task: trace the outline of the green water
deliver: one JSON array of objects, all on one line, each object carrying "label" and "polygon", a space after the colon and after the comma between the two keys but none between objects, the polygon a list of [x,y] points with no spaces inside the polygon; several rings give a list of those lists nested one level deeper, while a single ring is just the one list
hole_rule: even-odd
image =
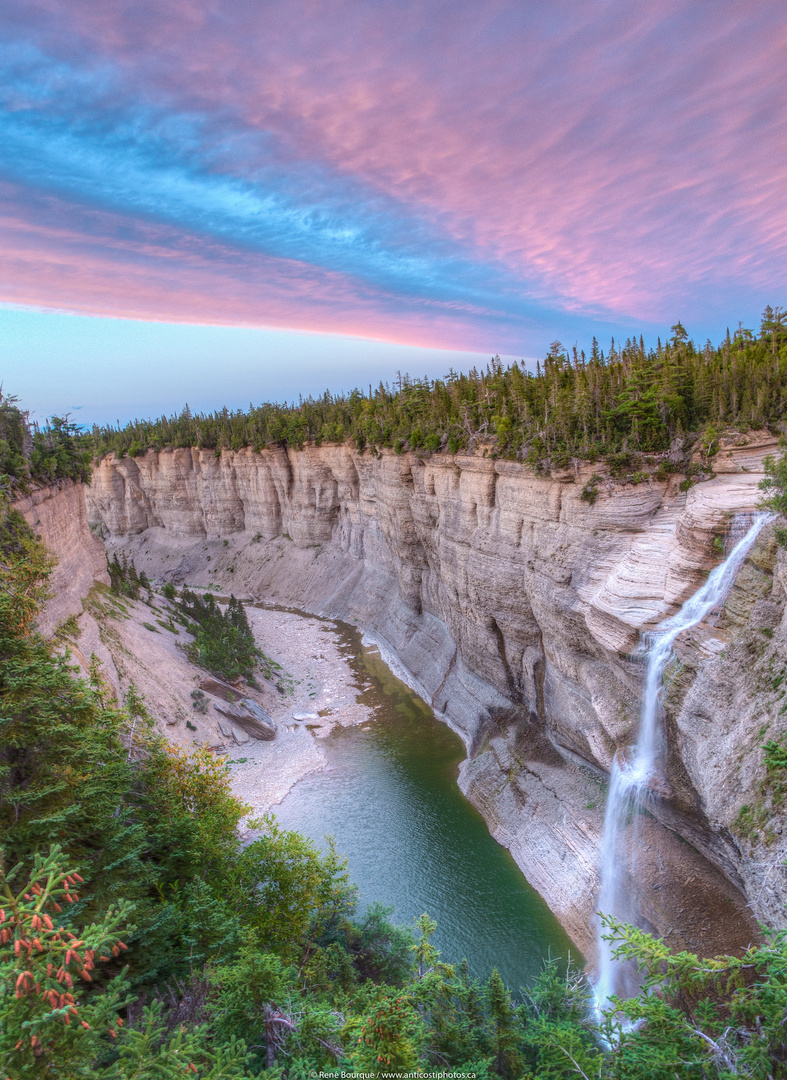
[{"label": "green water", "polygon": [[324,836],[333,835],[339,851],[347,856],[351,879],[359,886],[361,903],[380,901],[394,906],[393,921],[405,925],[426,911],[439,925],[434,940],[446,960],[454,962],[466,957],[475,976],[486,977],[495,966],[512,989],[529,984],[548,955],[581,959],[540,896],[527,883],[507,851],[491,837],[482,818],[463,797],[456,784],[459,764],[465,755],[462,742],[446,725],[436,720],[424,702],[390,672],[376,650],[363,649],[356,629],[341,625],[344,652],[358,674],[359,685],[372,684],[359,699],[374,708],[376,717],[367,730],[339,727],[322,744],[328,760],[327,768],[300,781],[275,811],[281,823],[310,837],[324,849]]}]

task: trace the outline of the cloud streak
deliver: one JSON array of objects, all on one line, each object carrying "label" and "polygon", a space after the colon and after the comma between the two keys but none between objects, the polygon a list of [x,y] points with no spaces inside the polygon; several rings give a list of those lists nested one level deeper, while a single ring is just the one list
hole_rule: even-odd
[{"label": "cloud streak", "polygon": [[563,319],[662,323],[678,316],[705,320],[779,299],[787,242],[787,89],[784,78],[787,31],[781,3],[765,2],[745,8],[675,0],[656,5],[620,0],[536,4],[506,2],[373,5],[356,0],[254,4],[233,0],[112,3],[46,0],[23,6],[0,3],[4,40],[0,132],[5,150],[0,298],[122,315],[322,329],[445,346],[522,351]]}]

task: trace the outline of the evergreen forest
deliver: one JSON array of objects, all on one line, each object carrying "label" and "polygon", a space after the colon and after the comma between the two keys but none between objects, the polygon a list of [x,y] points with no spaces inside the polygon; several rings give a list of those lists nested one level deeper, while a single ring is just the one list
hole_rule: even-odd
[{"label": "evergreen forest", "polygon": [[341,443],[352,438],[358,449],[455,453],[480,449],[541,468],[566,467],[572,458],[590,460],[609,455],[664,453],[679,439],[682,446],[703,437],[710,448],[725,427],[740,430],[779,428],[787,411],[787,313],[781,308],[767,307],[757,332],[740,327],[717,346],[693,343],[682,324],[673,325],[670,340],[646,350],[642,337],[611,344],[605,353],[594,338],[588,351],[554,342],[534,373],[521,362],[504,366],[497,356],[483,369],[460,374],[451,370],[440,380],[399,376],[394,384],[307,399],[291,404],[252,404],[248,410],[193,414],[187,405],[180,414],[153,420],[136,420],[120,428],[96,426],[83,442],[97,457],[110,451],[136,456],[151,448],[196,447],[216,450],[266,447],[283,443],[300,449],[306,444]]},{"label": "evergreen forest", "polygon": [[19,408],[16,397],[5,395],[0,386],[0,491],[12,496],[27,492],[31,483],[49,483],[66,478],[87,482],[90,477],[90,462],[93,456],[90,443],[79,426],[65,418],[53,417],[43,429],[29,422],[28,415]]}]

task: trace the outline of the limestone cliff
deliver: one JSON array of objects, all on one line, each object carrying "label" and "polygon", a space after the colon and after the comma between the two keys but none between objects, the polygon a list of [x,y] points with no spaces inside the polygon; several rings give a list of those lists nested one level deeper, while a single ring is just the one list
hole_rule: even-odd
[{"label": "limestone cliff", "polygon": [[[378,641],[392,663],[463,737],[470,753],[459,782],[578,943],[589,954],[605,781],[615,750],[629,741],[638,716],[643,665],[635,650],[642,627],[651,627],[689,597],[719,557],[718,543],[736,511],[753,508],[763,459],[775,444],[766,435],[723,447],[714,462],[716,477],[684,492],[676,479],[616,484],[596,466],[543,477],[511,462],[476,456],[360,454],[347,447],[214,452],[188,448],[100,462],[87,495],[90,522],[102,528],[109,546],[124,545],[140,570],[196,585],[298,605],[358,621]],[[780,862],[786,853],[777,811],[770,821],[769,796],[763,787],[762,744],[787,726],[779,698],[779,673],[785,664],[787,562],[766,530],[737,582],[717,625],[696,628],[670,674],[668,782],[647,824],[639,868],[647,923],[674,942],[712,951],[745,943],[756,932],[738,890],[742,888],[756,915],[772,923],[783,923],[787,883]],[[757,827],[741,827],[739,809],[758,798]],[[595,504],[581,498],[592,471],[601,472]]]},{"label": "limestone cliff", "polygon": [[40,629],[48,636],[64,619],[82,612],[84,599],[96,580],[109,585],[105,552],[101,541],[89,532],[82,484],[71,480],[63,480],[54,485],[42,486],[16,501],[14,505],[57,560],[50,581],[52,595],[40,620]]}]

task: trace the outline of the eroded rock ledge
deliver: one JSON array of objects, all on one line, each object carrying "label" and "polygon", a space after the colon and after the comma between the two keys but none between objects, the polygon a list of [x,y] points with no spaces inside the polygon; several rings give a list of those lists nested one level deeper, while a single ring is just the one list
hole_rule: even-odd
[{"label": "eroded rock ledge", "polygon": [[[100,462],[87,495],[89,518],[111,546],[123,546],[149,575],[288,603],[360,622],[435,710],[461,734],[470,752],[459,783],[586,954],[590,954],[605,780],[615,749],[629,741],[638,713],[643,666],[634,651],[641,628],[654,625],[693,593],[720,556],[715,542],[736,512],[755,507],[764,454],[774,450],[773,439],[750,437],[746,444],[725,448],[716,460],[717,477],[681,493],[677,479],[622,485],[602,481],[594,506],[579,497],[592,469],[541,478],[516,463],[467,456],[361,455],[348,447],[233,451],[176,450]],[[700,626],[682,646],[669,687],[669,794],[654,807],[657,818],[646,827],[640,869],[648,924],[677,943],[714,952],[746,943],[756,931],[739,889],[762,920],[783,925],[787,881],[779,863],[787,853],[778,823],[745,836],[738,824],[740,806],[753,800],[763,775],[761,744],[786,726],[772,687],[787,659],[784,556],[765,532],[742,571],[717,626]]]}]

